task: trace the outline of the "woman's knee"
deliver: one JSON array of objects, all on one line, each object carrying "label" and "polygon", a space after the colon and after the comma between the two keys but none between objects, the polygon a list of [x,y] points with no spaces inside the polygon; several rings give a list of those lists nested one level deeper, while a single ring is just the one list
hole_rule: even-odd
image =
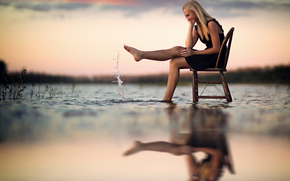
[{"label": "woman's knee", "polygon": [[170,153],[177,156],[182,155],[182,154],[179,148],[181,146],[176,145],[176,146],[172,148],[170,152],[172,152]]},{"label": "woman's knee", "polygon": [[176,63],[175,59],[171,59],[170,62],[170,69],[178,69],[177,63]]},{"label": "woman's knee", "polygon": [[176,57],[181,56],[181,50],[185,48],[180,46],[179,46],[175,46],[170,49],[172,53],[172,55],[176,56],[178,56]]},{"label": "woman's knee", "polygon": [[179,58],[174,58],[170,60],[170,68],[178,68],[179,70],[180,66],[180,62]]},{"label": "woman's knee", "polygon": [[187,60],[183,57],[178,57],[171,59],[170,64],[170,68],[179,69],[190,68],[190,67],[186,61]]}]

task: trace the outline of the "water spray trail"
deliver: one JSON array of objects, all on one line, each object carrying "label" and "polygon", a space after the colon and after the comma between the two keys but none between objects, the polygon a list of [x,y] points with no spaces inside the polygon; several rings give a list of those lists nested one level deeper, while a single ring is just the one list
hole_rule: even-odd
[{"label": "water spray trail", "polygon": [[117,63],[116,67],[113,67],[117,69],[117,73],[115,73],[115,78],[117,79],[112,82],[114,83],[118,83],[118,91],[122,97],[125,102],[126,98],[124,92],[123,85],[122,87],[123,82],[120,77],[119,66],[118,68],[119,57],[120,51],[115,59],[112,59],[117,61]]}]

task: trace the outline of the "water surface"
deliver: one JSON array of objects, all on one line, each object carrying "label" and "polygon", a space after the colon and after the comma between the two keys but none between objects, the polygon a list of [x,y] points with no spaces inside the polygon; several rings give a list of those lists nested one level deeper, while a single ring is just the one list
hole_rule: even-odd
[{"label": "water surface", "polygon": [[[236,174],[231,176],[226,170],[221,180],[271,180],[286,181],[290,176],[287,169],[290,165],[289,153],[290,149],[290,87],[286,85],[265,84],[261,85],[234,84],[229,85],[234,101],[228,104],[225,100],[200,100],[197,104],[192,104],[192,89],[190,85],[177,87],[172,103],[161,103],[166,86],[152,85],[124,84],[125,101],[118,92],[116,84],[97,84],[93,85],[77,84],[73,92],[72,85],[66,84],[57,84],[52,87],[57,90],[51,98],[47,92],[43,98],[37,98],[38,86],[34,87],[34,93],[31,100],[31,88],[28,84],[21,100],[14,100],[10,99],[0,102],[0,180],[48,181],[61,180],[165,180],[186,180],[186,168],[182,157],[164,153],[150,152],[144,152],[128,157],[123,157],[122,153],[129,148],[134,140],[139,140],[143,142],[160,141],[169,141],[170,132],[174,126],[179,129],[180,121],[193,117],[190,113],[194,112],[197,120],[203,119],[197,115],[219,111],[227,120],[226,133],[228,137]],[[203,94],[214,94],[219,95],[215,87],[208,87]],[[40,94],[44,94],[44,87],[41,87]],[[204,90],[201,86],[199,92]],[[202,153],[197,157],[202,158]],[[176,125],[171,123],[176,121]]]}]

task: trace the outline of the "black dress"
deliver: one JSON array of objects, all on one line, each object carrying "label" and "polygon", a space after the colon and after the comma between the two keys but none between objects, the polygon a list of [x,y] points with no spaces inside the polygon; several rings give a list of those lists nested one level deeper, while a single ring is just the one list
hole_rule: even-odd
[{"label": "black dress", "polygon": [[[218,53],[214,54],[205,54],[193,55],[186,57],[185,58],[190,67],[196,70],[202,70],[208,68],[213,68],[215,67],[218,55]],[[209,36],[209,40],[205,40],[207,39],[204,37],[202,39],[198,33],[198,37],[201,41],[203,43],[206,45],[206,49],[211,48],[213,47],[212,42],[210,35],[207,36]],[[219,23],[216,19],[212,19],[207,22],[207,26],[210,21],[214,21],[219,26],[222,31],[223,32],[222,26]],[[219,32],[220,44],[221,44],[224,38],[224,33],[220,33]],[[224,57],[225,53],[223,52],[222,51],[221,60],[224,60]],[[223,61],[220,61],[218,67],[222,67],[223,63]],[[195,26],[196,31],[197,30],[197,26]]]}]

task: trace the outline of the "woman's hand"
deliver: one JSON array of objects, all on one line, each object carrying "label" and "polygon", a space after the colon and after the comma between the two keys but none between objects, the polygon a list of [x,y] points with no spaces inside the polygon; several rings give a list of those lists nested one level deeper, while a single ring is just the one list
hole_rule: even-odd
[{"label": "woman's hand", "polygon": [[189,28],[193,28],[195,24],[195,21],[188,21],[189,23]]},{"label": "woman's hand", "polygon": [[186,48],[181,51],[181,55],[184,57],[188,57],[189,56],[194,55],[194,50],[193,50],[190,48]]}]

